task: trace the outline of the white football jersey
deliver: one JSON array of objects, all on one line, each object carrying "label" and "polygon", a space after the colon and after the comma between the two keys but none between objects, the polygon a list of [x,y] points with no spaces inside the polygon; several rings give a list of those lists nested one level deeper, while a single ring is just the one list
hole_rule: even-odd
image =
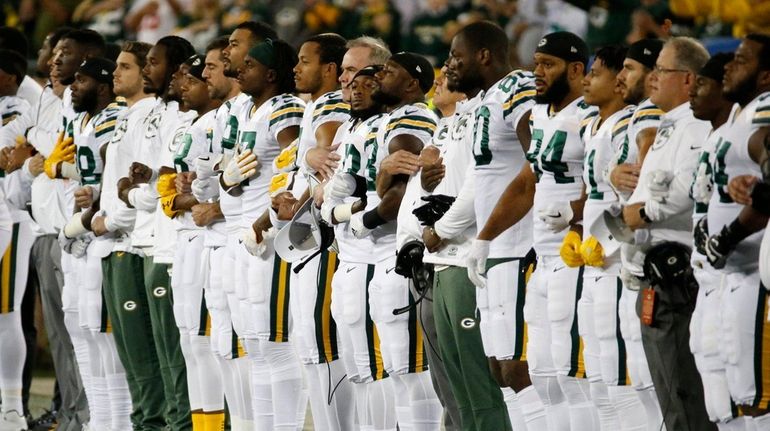
[{"label": "white football jersey", "polygon": [[[212,110],[195,120],[187,129],[180,139],[172,140],[170,149],[174,157],[173,163],[176,172],[188,172],[194,169],[194,162],[199,156],[213,152],[213,147],[216,119],[216,110]],[[189,211],[185,211],[176,217],[179,229],[202,229],[196,226]]]},{"label": "white football jersey", "polygon": [[[214,152],[224,154],[225,160],[230,158],[234,153],[238,135],[239,125],[243,119],[241,117],[242,106],[250,101],[250,96],[242,92],[238,96],[226,102],[218,108],[216,115],[217,123],[216,121],[217,131],[215,135],[221,138],[213,142]],[[228,231],[239,231],[242,211],[241,200],[241,196],[230,196],[220,185],[220,192],[219,197],[220,207],[225,219]]]},{"label": "white football jersey", "polygon": [[[524,114],[533,108],[535,95],[534,76],[529,72],[517,70],[510,73],[480,95],[481,99],[475,110],[471,139],[472,151],[475,164],[475,198],[476,224],[480,228],[485,225],[504,190],[519,173],[525,162],[525,154],[516,132],[518,125]],[[490,258],[519,257],[526,255],[532,246],[532,217],[529,213],[525,218],[493,240],[490,246]]]},{"label": "white football jersey", "polygon": [[270,207],[269,187],[272,176],[272,163],[281,150],[277,137],[284,129],[300,125],[304,111],[305,103],[295,96],[288,94],[281,94],[266,101],[260,106],[255,106],[251,99],[241,107],[241,113],[240,118],[246,120],[240,122],[239,126],[237,147],[241,152],[249,148],[256,155],[261,165],[261,172],[241,184],[243,191],[241,196],[242,210],[241,227],[248,227]]},{"label": "white football jersey", "polygon": [[[604,174],[604,168],[624,144],[626,137],[626,131],[634,110],[634,106],[628,106],[613,114],[603,121],[598,115],[593,115],[588,118],[582,133],[583,140],[585,144],[585,153],[583,171],[583,181],[586,186],[587,199],[584,206],[583,212],[584,240],[594,233],[589,228],[603,213],[608,208],[618,200]],[[587,266],[585,270],[587,276],[591,273],[606,273],[611,263],[605,258],[605,267],[601,269]],[[614,258],[619,263],[619,255]]]},{"label": "white football jersey", "polygon": [[[581,96],[558,112],[553,112],[551,105],[539,104],[532,109],[532,138],[527,157],[537,178],[533,209],[535,213],[554,202],[569,202],[580,198],[583,187],[583,161],[585,149],[580,133],[584,120],[596,114],[595,108],[586,105]],[[552,233],[541,219],[534,217],[534,247],[538,256],[558,256],[560,247],[567,230],[556,233]]]},{"label": "white football jersey", "polygon": [[[742,175],[751,175],[762,178],[760,166],[750,158],[748,151],[748,142],[751,135],[759,128],[767,125],[770,112],[770,91],[757,97],[740,110],[734,110],[726,122],[726,127],[716,145],[712,178],[714,189],[708,208],[708,227],[710,235],[716,234],[726,225],[734,221],[744,206],[734,202],[728,192],[728,185],[731,178]],[[763,230],[753,234],[740,242],[727,261],[724,271],[731,272],[739,271],[750,272],[758,271],[758,258]]]},{"label": "white football jersey", "polygon": [[29,103],[25,100],[16,96],[4,96],[0,98],[0,128],[13,121],[16,117],[24,115],[31,115]]},{"label": "white football jersey", "polygon": [[[694,226],[707,212],[709,203],[713,194],[714,185],[713,180],[713,171],[715,164],[715,149],[725,130],[729,127],[729,123],[725,122],[718,129],[710,131],[699,158],[698,163],[690,190],[690,196],[694,202],[693,217]],[[731,116],[738,107],[737,103],[732,108]]]},{"label": "white football jersey", "polygon": [[126,104],[122,101],[112,103],[91,118],[86,112],[78,114],[73,123],[73,135],[76,152],[75,165],[81,177],[80,181],[82,185],[99,186],[104,166],[100,151],[102,147],[110,142],[118,120],[126,109]]}]

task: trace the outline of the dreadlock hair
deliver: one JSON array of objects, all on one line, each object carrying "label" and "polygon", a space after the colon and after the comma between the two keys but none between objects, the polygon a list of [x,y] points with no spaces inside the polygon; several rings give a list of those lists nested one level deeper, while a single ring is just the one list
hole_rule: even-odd
[{"label": "dreadlock hair", "polygon": [[166,72],[161,90],[165,93],[167,91],[173,75],[186,60],[195,54],[195,50],[189,41],[181,37],[172,35],[161,38],[155,45],[165,47]]}]

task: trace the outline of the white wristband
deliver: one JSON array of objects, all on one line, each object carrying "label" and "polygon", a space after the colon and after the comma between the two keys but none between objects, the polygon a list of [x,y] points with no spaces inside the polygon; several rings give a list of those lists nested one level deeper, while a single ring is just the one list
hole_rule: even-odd
[{"label": "white wristband", "polygon": [[65,237],[70,239],[75,238],[88,232],[88,231],[84,226],[82,222],[82,212],[78,212],[72,216],[63,229]]},{"label": "white wristband", "polygon": [[62,162],[60,166],[60,172],[62,177],[71,179],[76,180],[80,180],[80,176],[78,171],[76,167],[73,163]]},{"label": "white wristband", "polygon": [[341,204],[336,206],[333,211],[333,216],[335,220],[339,223],[348,222],[352,216],[352,203],[349,204]]}]

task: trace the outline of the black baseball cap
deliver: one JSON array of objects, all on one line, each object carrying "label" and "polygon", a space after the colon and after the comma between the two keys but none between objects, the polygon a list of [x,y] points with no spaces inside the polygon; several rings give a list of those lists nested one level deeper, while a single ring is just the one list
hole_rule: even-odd
[{"label": "black baseball cap", "polygon": [[432,64],[428,59],[418,54],[407,52],[400,52],[391,56],[390,60],[396,63],[405,69],[413,78],[418,80],[421,90],[426,93],[432,88],[435,78]]}]

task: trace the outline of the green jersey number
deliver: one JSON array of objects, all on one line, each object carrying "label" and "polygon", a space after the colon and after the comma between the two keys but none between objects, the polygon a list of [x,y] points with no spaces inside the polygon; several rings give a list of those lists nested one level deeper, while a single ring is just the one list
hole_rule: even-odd
[{"label": "green jersey number", "polygon": [[540,152],[544,137],[544,132],[540,129],[533,129],[532,134],[532,143],[535,147],[528,153],[527,157],[532,165],[539,180],[543,172],[549,172],[553,175],[554,179],[557,184],[567,184],[575,182],[575,178],[566,175],[569,169],[566,162],[561,161],[568,134],[564,131],[559,130],[555,131],[553,135],[543,150],[541,155]]},{"label": "green jersey number", "polygon": [[595,179],[595,174],[594,165],[596,153],[596,149],[592,149],[588,155],[586,159],[586,163],[588,168],[588,180],[590,189],[588,197],[590,199],[602,200],[604,196],[603,192],[598,192],[598,185]]},{"label": "green jersey number", "polygon": [[[367,160],[365,168],[362,173],[362,155],[355,145],[349,144],[346,149],[345,160],[346,172],[350,174],[364,176],[367,181],[367,190],[372,191],[376,190],[376,162],[378,147],[376,138],[372,138],[365,141],[364,148],[372,147],[371,154]],[[377,128],[370,132],[376,134]]]},{"label": "green jersey number", "polygon": [[91,148],[84,146],[79,146],[77,149],[77,160],[76,165],[80,173],[82,185],[93,184],[97,184],[100,180],[100,176],[96,174],[96,170],[97,166],[95,157]]},{"label": "green jersey number", "polygon": [[492,154],[489,148],[489,127],[490,111],[486,106],[482,106],[477,112],[476,116],[476,120],[473,133],[473,153],[476,164],[476,166],[482,166],[490,164],[492,159]]},{"label": "green jersey number", "polygon": [[222,140],[222,148],[225,150],[232,150],[235,146],[236,141],[237,139],[239,124],[237,117],[233,115],[230,115],[227,122]]},{"label": "green jersey number", "polygon": [[177,172],[186,172],[190,170],[188,165],[185,161],[189,153],[192,143],[192,137],[189,133],[185,133],[181,139],[181,145],[177,146],[177,151],[174,158],[175,164],[175,168]]},{"label": "green jersey number", "polygon": [[724,140],[720,138],[716,146],[715,159],[716,160],[715,167],[713,174],[713,183],[716,188],[720,198],[720,202],[725,203],[732,203],[733,201],[729,195],[727,187],[729,178],[725,171],[726,167],[725,161],[725,157],[732,144],[728,141]]}]

